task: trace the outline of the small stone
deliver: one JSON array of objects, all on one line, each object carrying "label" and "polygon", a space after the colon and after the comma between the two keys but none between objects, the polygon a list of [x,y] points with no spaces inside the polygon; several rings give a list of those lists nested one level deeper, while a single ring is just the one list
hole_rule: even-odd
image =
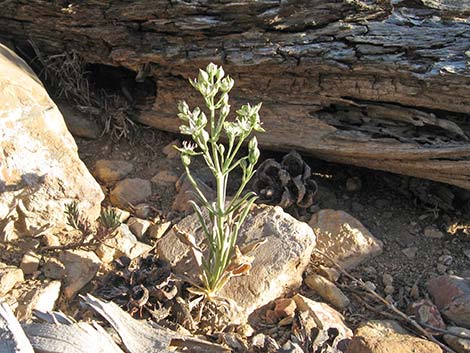
[{"label": "small stone", "polygon": [[56,258],[49,258],[42,267],[42,273],[43,271],[45,277],[47,278],[60,280],[64,278],[66,273],[65,267],[63,263],[61,261]]},{"label": "small stone", "polygon": [[250,324],[246,323],[238,326],[236,331],[241,335],[244,337],[251,337],[254,333],[255,332],[253,328]]},{"label": "small stone", "polygon": [[453,257],[450,255],[443,255],[439,257],[438,261],[444,265],[447,266],[451,265],[453,261]]},{"label": "small stone", "polygon": [[29,252],[25,253],[22,259],[20,266],[21,269],[25,275],[29,275],[33,274],[38,270],[40,261],[41,260],[41,256],[37,254],[32,251],[27,251]]},{"label": "small stone", "polygon": [[263,348],[265,343],[266,336],[262,333],[258,333],[260,334],[255,335],[252,340],[252,345],[255,347],[259,348]]},{"label": "small stone", "polygon": [[61,286],[61,282],[56,280],[49,283],[42,283],[28,292],[23,298],[21,303],[20,303],[16,312],[16,315],[19,320],[24,321],[30,320],[32,316],[33,310],[37,310],[41,312],[50,312],[54,310],[55,304],[59,297]]},{"label": "small stone", "polygon": [[133,164],[129,162],[121,160],[106,160],[102,159],[97,161],[94,168],[94,176],[104,183],[113,183],[118,181],[122,179],[132,172],[134,168]]},{"label": "small stone", "polygon": [[386,301],[391,304],[394,304],[394,300],[395,301],[392,295],[387,295],[385,298]]},{"label": "small stone", "polygon": [[357,177],[351,177],[346,180],[346,187],[347,191],[351,192],[355,192],[361,190],[362,185],[362,181],[361,178]]},{"label": "small stone", "polygon": [[333,268],[324,266],[323,265],[319,265],[317,269],[318,274],[326,278],[332,282],[336,282],[338,280],[340,276],[340,272]]},{"label": "small stone", "polygon": [[423,232],[425,237],[435,239],[441,239],[445,237],[444,233],[437,229],[436,227],[432,226],[428,226],[426,227],[425,227]]},{"label": "small stone", "polygon": [[142,219],[146,219],[149,218],[152,212],[152,207],[148,204],[143,203],[136,205],[134,208],[134,212],[135,216]]},{"label": "small stone", "polygon": [[98,139],[100,136],[100,128],[96,120],[88,118],[87,115],[75,109],[69,105],[65,103],[60,102],[60,104],[57,104],[59,109],[61,112],[68,129],[73,136],[78,137],[76,136],[91,139]]},{"label": "small stone", "polygon": [[163,170],[159,172],[153,177],[152,176],[151,182],[157,185],[170,186],[174,186],[177,181],[178,181],[179,177],[179,175],[173,171],[169,170]]},{"label": "small stone", "polygon": [[49,247],[60,246],[61,244],[59,238],[55,235],[51,233],[47,233],[42,237],[42,241],[44,245]]},{"label": "small stone", "polygon": [[384,293],[390,295],[394,293],[395,291],[395,289],[393,285],[386,285],[384,289]]},{"label": "small stone", "polygon": [[383,243],[372,235],[359,221],[344,211],[338,211],[325,209],[320,211],[313,215],[309,223],[318,239],[316,248],[330,257],[335,260],[338,264],[347,269],[353,268],[370,258],[382,253]]},{"label": "small stone", "polygon": [[[441,329],[445,329],[446,326],[438,309],[429,299],[423,299],[416,302],[410,304],[407,309],[408,314],[413,316],[417,321]],[[433,332],[430,329],[429,332]]]},{"label": "small stone", "polygon": [[410,259],[414,259],[417,253],[418,249],[417,247],[410,247],[408,248],[402,249],[402,253],[408,258]]},{"label": "small stone", "polygon": [[436,267],[438,273],[441,274],[445,274],[447,270],[447,266],[441,263],[438,263]]},{"label": "small stone", "polygon": [[22,270],[16,267],[10,266],[6,266],[4,267],[0,267],[0,296],[7,294],[16,284],[24,281],[24,275]]},{"label": "small stone", "polygon": [[64,264],[66,272],[66,285],[64,289],[64,294],[67,299],[71,299],[75,294],[94,278],[100,267],[101,261],[94,252],[82,250],[68,250],[60,254],[60,261]]},{"label": "small stone", "polygon": [[376,289],[376,285],[373,282],[369,281],[366,281],[364,284],[367,288],[373,291],[377,290]]},{"label": "small stone", "polygon": [[150,221],[134,217],[131,217],[127,222],[127,224],[132,233],[140,240],[143,238],[146,232],[152,223]]},{"label": "small stone", "polygon": [[152,194],[152,190],[150,181],[142,179],[136,178],[131,179],[127,178],[117,183],[116,187],[111,191],[110,198],[111,202],[116,206],[120,208],[126,208],[130,206],[136,205],[143,202],[149,198]]},{"label": "small stone", "polygon": [[166,221],[168,222],[165,222],[153,224],[149,227],[148,232],[150,238],[153,239],[160,239],[168,230],[171,226],[171,221]]},{"label": "small stone", "polygon": [[178,158],[180,156],[180,152],[174,148],[174,146],[181,147],[181,144],[179,140],[173,140],[173,141],[166,145],[162,150],[162,151],[166,156],[167,158],[172,159]]},{"label": "small stone", "polygon": [[287,326],[293,323],[294,319],[294,317],[292,316],[288,316],[290,317],[286,317],[280,320],[278,323],[279,326]]},{"label": "small stone", "polygon": [[465,328],[453,326],[447,327],[447,331],[456,334],[460,336],[468,337],[468,339],[463,338],[448,334],[444,334],[444,339],[448,345],[458,353],[470,353],[470,330]]},{"label": "small stone", "polygon": [[389,274],[384,274],[382,277],[382,282],[384,285],[385,286],[391,286],[393,283],[393,277]]},{"label": "small stone", "polygon": [[314,274],[306,277],[304,282],[308,287],[312,289],[325,300],[333,305],[338,308],[343,309],[347,307],[350,303],[349,299],[345,296],[343,292],[332,282],[321,276]]},{"label": "small stone", "polygon": [[280,318],[290,317],[294,315],[296,308],[296,304],[294,300],[290,298],[282,298],[275,301],[275,306],[274,311],[276,315]]},{"label": "small stone", "polygon": [[127,220],[130,216],[130,212],[116,207],[112,207],[111,210],[114,211],[117,216],[120,223],[123,223],[127,221]]},{"label": "small stone", "polygon": [[135,235],[130,231],[129,227],[125,224],[121,224],[112,238],[109,238],[104,241],[104,244],[116,250],[115,258],[119,257],[124,255],[130,258],[131,260],[137,257],[147,253],[152,250],[152,246],[146,244],[138,241]]},{"label": "small stone", "polygon": [[96,248],[95,252],[100,259],[103,263],[109,263],[111,262],[118,257],[116,254],[116,249],[113,248],[103,243],[102,243]]}]

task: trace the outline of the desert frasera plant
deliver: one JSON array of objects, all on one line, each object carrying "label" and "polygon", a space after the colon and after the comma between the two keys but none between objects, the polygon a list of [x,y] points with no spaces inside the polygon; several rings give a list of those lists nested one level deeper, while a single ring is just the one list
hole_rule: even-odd
[{"label": "desert frasera plant", "polygon": [[[247,273],[251,265],[245,260],[249,259],[236,246],[238,233],[257,196],[252,192],[243,193],[247,184],[254,174],[254,169],[260,154],[256,137],[252,137],[248,143],[248,154],[237,159],[237,154],[245,141],[253,131],[262,132],[259,114],[261,103],[254,106],[244,105],[236,112],[236,121],[227,121],[230,112],[229,95],[235,80],[225,75],[223,67],[210,63],[205,70],[199,70],[198,78],[190,81],[191,85],[202,95],[209,115],[197,107],[191,110],[185,101],[178,102],[178,116],[184,124],[180,126],[180,133],[191,136],[194,143],[184,142],[182,148],[177,148],[181,153],[181,159],[188,178],[194,188],[197,202],[190,201],[199,220],[206,239],[207,251],[205,256],[192,235],[176,230],[179,235],[192,249],[193,255],[199,266],[202,283],[203,294],[210,296],[216,294],[231,277]],[[213,203],[203,194],[189,168],[192,157],[199,155],[202,157],[215,178],[217,199]],[[227,187],[230,173],[239,167],[242,172],[241,184],[233,197],[227,200]],[[227,145],[221,144],[220,139],[224,135]]]}]

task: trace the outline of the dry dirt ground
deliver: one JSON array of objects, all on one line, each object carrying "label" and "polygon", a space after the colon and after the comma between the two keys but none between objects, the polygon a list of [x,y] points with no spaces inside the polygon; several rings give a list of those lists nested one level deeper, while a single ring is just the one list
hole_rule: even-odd
[{"label": "dry dirt ground", "polygon": [[[382,254],[355,269],[352,274],[366,281],[372,281],[377,287],[378,292],[386,296],[383,292],[382,274],[393,275],[395,291],[393,298],[398,307],[404,310],[411,301],[427,296],[425,284],[428,279],[444,273],[461,275],[465,271],[470,270],[470,237],[468,226],[470,222],[469,208],[464,203],[455,202],[453,210],[441,210],[445,202],[423,203],[427,196],[429,200],[439,200],[439,194],[448,191],[459,196],[465,195],[465,191],[421,180],[407,188],[399,187],[407,178],[391,174],[342,165],[332,164],[310,158],[304,158],[312,169],[319,187],[317,203],[320,208],[343,210],[360,220],[370,232],[384,243],[384,250]],[[130,161],[134,166],[134,172],[129,176],[150,179],[161,170],[170,169],[182,171],[179,158],[169,159],[161,150],[179,136],[144,127],[140,127],[131,140],[114,141],[106,137],[95,140],[77,139],[80,157],[91,170],[98,159],[118,159]],[[159,187],[154,184],[154,193],[149,202],[165,218],[172,218],[176,215],[170,210],[175,193],[175,188]],[[354,301],[345,314],[351,327],[364,318],[383,318],[379,313],[364,307],[360,302]],[[442,232],[443,237],[438,239],[425,236],[425,227],[433,227]],[[282,154],[263,150],[261,158],[282,158]],[[417,186],[427,186],[419,199],[412,189]],[[196,164],[195,169],[202,168],[202,164]]]}]

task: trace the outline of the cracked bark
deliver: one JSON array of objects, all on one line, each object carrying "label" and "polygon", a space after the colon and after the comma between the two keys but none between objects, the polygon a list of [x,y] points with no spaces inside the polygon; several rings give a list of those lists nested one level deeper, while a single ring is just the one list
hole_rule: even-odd
[{"label": "cracked bark", "polygon": [[470,0],[404,0],[391,2],[387,0],[291,0],[282,2],[273,0],[226,2],[221,0],[179,1],[175,0],[107,1],[30,1],[4,1],[0,15],[0,37],[20,45],[32,40],[46,56],[74,49],[86,62],[126,67],[138,73],[151,75],[157,86],[157,94],[151,107],[142,107],[139,121],[163,130],[177,131],[179,123],[175,117],[176,99],[187,99],[192,105],[200,103],[185,80],[210,61],[222,64],[236,82],[232,96],[234,108],[243,103],[263,101],[262,118],[268,132],[258,137],[261,146],[278,150],[296,149],[326,160],[357,165],[435,180],[470,189],[470,24],[465,19],[470,13]]}]

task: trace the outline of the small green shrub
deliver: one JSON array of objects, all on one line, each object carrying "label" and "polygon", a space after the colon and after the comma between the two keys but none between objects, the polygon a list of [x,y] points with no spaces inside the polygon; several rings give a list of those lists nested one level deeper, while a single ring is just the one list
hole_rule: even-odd
[{"label": "small green shrub", "polygon": [[[178,102],[178,116],[184,124],[180,126],[180,133],[191,136],[194,143],[184,142],[182,148],[177,148],[181,153],[181,159],[188,178],[194,188],[198,203],[190,201],[197,215],[205,236],[208,251],[206,256],[198,247],[192,235],[175,229],[180,238],[192,247],[193,255],[199,267],[202,284],[201,293],[210,296],[216,294],[231,277],[246,273],[251,266],[247,258],[236,245],[238,233],[256,198],[253,192],[243,193],[245,187],[254,174],[254,169],[260,154],[256,137],[252,137],[248,143],[248,154],[238,159],[237,155],[243,143],[253,131],[262,132],[259,114],[261,103],[254,106],[246,104],[236,111],[236,120],[228,121],[230,111],[229,93],[234,84],[234,80],[225,74],[221,66],[210,63],[205,70],[199,70],[198,78],[190,81],[191,85],[202,95],[209,116],[197,106],[191,111],[187,103],[183,101]],[[210,202],[200,189],[189,168],[192,157],[199,155],[202,157],[215,178],[217,198],[215,202]],[[227,186],[230,172],[237,168],[241,168],[242,174],[241,184],[233,197],[227,200]],[[219,141],[223,134],[228,144],[224,145]],[[208,217],[203,216],[205,208]]]}]

